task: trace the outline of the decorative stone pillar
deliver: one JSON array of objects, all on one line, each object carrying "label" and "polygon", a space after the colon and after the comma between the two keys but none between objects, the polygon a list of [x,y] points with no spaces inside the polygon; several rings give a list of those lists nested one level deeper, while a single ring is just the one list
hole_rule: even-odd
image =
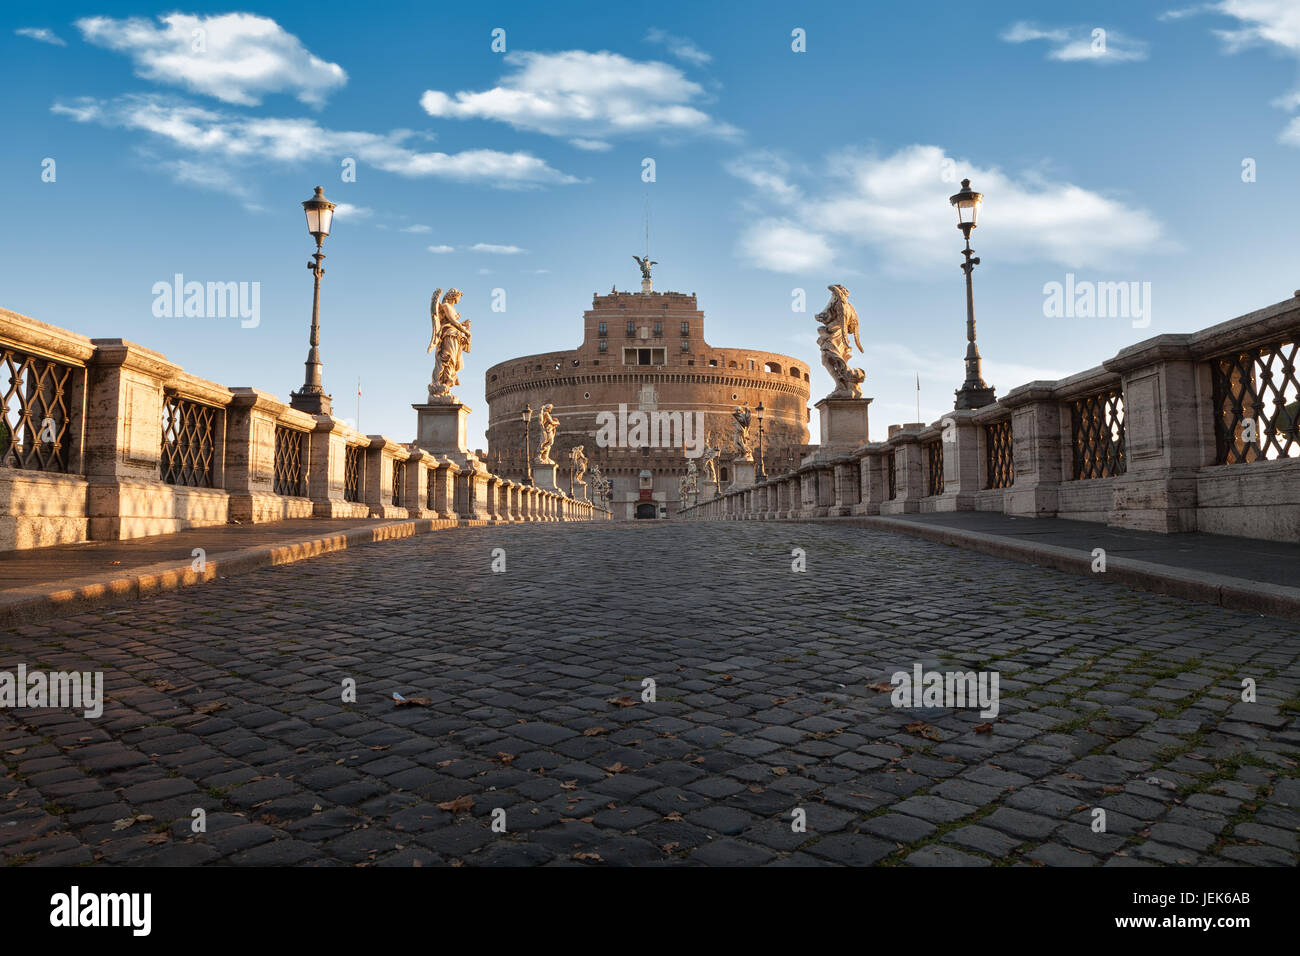
[{"label": "decorative stone pillar", "polygon": [[926,477],[919,436],[926,426],[913,423],[901,427],[885,442],[886,448],[893,452],[895,464],[895,482],[896,498],[881,502],[880,511],[882,515],[905,513],[917,513],[920,509],[920,502],[926,492]]},{"label": "decorative stone pillar", "polygon": [[886,473],[887,455],[883,453],[883,445],[878,442],[864,447],[861,456],[857,461],[859,474],[859,502],[851,509],[851,513],[857,515],[870,515],[879,514],[883,502],[888,498],[888,474]]},{"label": "decorative stone pillar", "polygon": [[307,497],[283,497],[275,493],[275,435],[277,423],[282,422],[304,432],[302,466],[306,485],[310,478],[310,440],[317,421],[311,416],[292,409],[273,395],[251,388],[232,388],[227,420],[226,488],[230,493],[229,515],[232,520],[244,523],[278,521],[293,517],[309,517],[314,506]]},{"label": "decorative stone pillar", "polygon": [[1039,381],[1015,388],[1000,399],[999,405],[1011,411],[1014,481],[1004,496],[1005,514],[1030,517],[1054,516],[1059,509],[1060,486],[1064,478],[1064,458],[1069,445],[1063,442],[1063,416],[1059,401],[1054,394],[1052,383]]},{"label": "decorative stone pillar", "polygon": [[1202,400],[1200,383],[1201,363],[1194,361],[1188,342],[1190,335],[1163,335],[1124,349],[1103,365],[1108,371],[1121,373],[1123,381],[1126,472],[1114,480],[1112,513],[1107,524],[1116,527],[1163,532],[1197,531],[1197,475],[1199,468],[1216,463],[1212,389]]},{"label": "decorative stone pillar", "polygon": [[834,496],[828,513],[832,516],[844,516],[852,514],[854,509],[859,503],[860,488],[859,483],[859,469],[857,460],[849,456],[846,456],[835,460],[832,464],[833,470]]},{"label": "decorative stone pillar", "polygon": [[434,456],[435,466],[428,479],[434,483],[433,508],[436,512],[438,518],[445,520],[457,518],[456,503],[456,478],[460,470],[459,466],[446,456]]},{"label": "decorative stone pillar", "polygon": [[[393,489],[394,469],[398,462],[405,462],[408,453],[403,446],[382,435],[372,435],[366,459],[364,498],[372,517],[389,519],[394,518],[404,518],[408,516],[406,508],[394,502]],[[403,500],[405,500],[405,482],[403,482]]]}]

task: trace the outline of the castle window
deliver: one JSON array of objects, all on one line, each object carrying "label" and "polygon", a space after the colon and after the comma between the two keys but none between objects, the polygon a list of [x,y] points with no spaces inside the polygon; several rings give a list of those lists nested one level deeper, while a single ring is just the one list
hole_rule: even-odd
[{"label": "castle window", "polygon": [[710,359],[708,363],[709,367],[718,367],[718,360],[714,359]]},{"label": "castle window", "polygon": [[792,366],[790,370],[790,376],[798,378],[801,374],[798,368]]},{"label": "castle window", "polygon": [[662,321],[654,321],[654,335],[657,337],[661,337],[663,334],[663,325]]},{"label": "castle window", "polygon": [[607,335],[607,322],[601,320],[598,327],[598,333],[601,337]]},{"label": "castle window", "polygon": [[773,361],[765,364],[764,372],[775,373],[781,373],[781,368],[779,363]]},{"label": "castle window", "polygon": [[634,322],[630,320],[626,322],[626,335],[630,337],[635,336],[635,329]]},{"label": "castle window", "polygon": [[608,344],[607,340],[601,339],[598,343],[598,351],[603,353],[607,351]]},{"label": "castle window", "polygon": [[[681,340],[680,350],[683,352],[689,352],[690,344],[688,339]],[[693,362],[690,364],[694,364]]]},{"label": "castle window", "polygon": [[689,322],[685,321],[681,321],[680,334],[683,336],[689,336]]},{"label": "castle window", "polygon": [[728,470],[725,466],[719,469],[719,481],[724,482],[728,480]]}]

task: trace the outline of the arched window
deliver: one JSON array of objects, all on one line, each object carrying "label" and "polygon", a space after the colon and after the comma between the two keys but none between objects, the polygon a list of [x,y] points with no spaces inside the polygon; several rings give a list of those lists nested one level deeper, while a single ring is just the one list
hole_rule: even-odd
[{"label": "arched window", "polygon": [[790,367],[789,373],[792,377],[799,378],[801,374],[800,370],[796,367]]},{"label": "arched window", "polygon": [[771,361],[766,363],[764,368],[765,372],[776,373],[780,373],[782,369],[778,362]]}]

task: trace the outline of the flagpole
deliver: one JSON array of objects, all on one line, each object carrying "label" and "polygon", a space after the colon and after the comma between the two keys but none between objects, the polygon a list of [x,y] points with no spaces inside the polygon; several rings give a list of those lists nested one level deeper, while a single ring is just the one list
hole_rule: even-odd
[{"label": "flagpole", "polygon": [[916,375],[917,410],[917,415],[916,420],[919,424],[921,421],[920,404],[920,395],[919,372]]},{"label": "flagpole", "polygon": [[359,433],[360,431],[360,416],[361,394],[361,380],[358,376],[357,389],[357,400],[356,423],[356,428]]}]

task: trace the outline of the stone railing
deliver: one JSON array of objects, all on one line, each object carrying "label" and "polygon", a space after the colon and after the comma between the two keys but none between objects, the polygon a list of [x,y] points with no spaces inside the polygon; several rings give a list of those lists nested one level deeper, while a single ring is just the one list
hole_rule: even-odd
[{"label": "stone railing", "polygon": [[688,520],[753,519],[801,519],[839,516],[985,510],[1021,517],[1053,516],[1158,532],[1199,531],[1274,540],[1300,541],[1300,301],[1300,296],[1193,334],[1162,334],[1126,348],[1100,366],[1056,382],[1037,381],[1012,389],[998,402],[977,410],[952,411],[933,424],[890,426],[888,437],[838,456],[813,453],[794,471],[761,479],[748,488],[733,488],[677,512]]},{"label": "stone railing", "polygon": [[188,374],[161,354],[121,339],[91,339],[0,309],[0,551],[100,539],[125,539],[235,522],[252,523],[298,518],[428,518],[460,523],[594,520],[611,516],[603,507],[493,475],[476,456],[458,462],[379,435],[364,435],[335,418],[296,411],[274,395],[251,388],[230,388]]}]

